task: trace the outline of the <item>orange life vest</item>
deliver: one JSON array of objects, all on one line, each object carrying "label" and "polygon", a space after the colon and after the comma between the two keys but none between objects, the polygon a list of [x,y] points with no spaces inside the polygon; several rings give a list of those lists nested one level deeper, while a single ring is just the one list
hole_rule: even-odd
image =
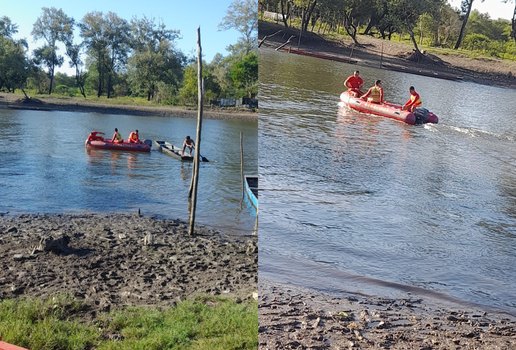
[{"label": "orange life vest", "polygon": [[419,94],[415,93],[417,94],[411,94],[410,97],[411,105],[414,106],[418,106],[422,105],[422,102],[420,98]]},{"label": "orange life vest", "polygon": [[129,142],[131,142],[135,143],[139,141],[139,139],[138,134],[134,131],[132,131],[129,136]]}]

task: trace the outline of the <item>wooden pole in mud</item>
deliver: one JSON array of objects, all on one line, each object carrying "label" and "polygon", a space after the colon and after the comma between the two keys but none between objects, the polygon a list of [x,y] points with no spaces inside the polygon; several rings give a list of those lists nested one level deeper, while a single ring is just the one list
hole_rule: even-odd
[{"label": "wooden pole in mud", "polygon": [[201,146],[201,133],[202,127],[203,105],[203,99],[204,93],[202,77],[202,58],[201,37],[200,26],[197,30],[198,38],[198,44],[197,51],[198,55],[197,59],[198,71],[198,112],[196,136],[196,148],[194,154],[194,164],[192,178],[192,184],[190,193],[191,201],[190,221],[189,230],[190,235],[194,235],[195,218],[197,195],[199,172],[199,166]]}]

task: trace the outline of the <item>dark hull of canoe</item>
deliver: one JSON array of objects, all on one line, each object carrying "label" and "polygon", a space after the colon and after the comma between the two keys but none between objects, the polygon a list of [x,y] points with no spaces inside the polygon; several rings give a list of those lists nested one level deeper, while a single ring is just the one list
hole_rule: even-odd
[{"label": "dark hull of canoe", "polygon": [[397,120],[412,125],[426,123],[438,123],[438,117],[430,111],[428,113],[424,121],[422,121],[412,112],[401,110],[401,106],[387,102],[380,104],[365,101],[359,98],[352,96],[347,91],[340,94],[340,100],[348,107],[359,112],[373,114]]},{"label": "dark hull of canoe", "polygon": [[155,140],[154,142],[156,146],[162,152],[176,159],[181,161],[192,162],[193,160],[193,156],[189,155],[181,155],[181,149],[168,142]]},{"label": "dark hull of canoe", "polygon": [[152,143],[149,139],[140,144],[130,143],[123,142],[125,143],[115,143],[110,140],[98,140],[90,141],[86,140],[85,145],[89,148],[111,150],[123,151],[138,152],[150,152]]},{"label": "dark hull of canoe", "polygon": [[254,175],[245,175],[244,178],[245,191],[248,198],[250,202],[256,210],[257,208],[258,210],[258,176]]}]

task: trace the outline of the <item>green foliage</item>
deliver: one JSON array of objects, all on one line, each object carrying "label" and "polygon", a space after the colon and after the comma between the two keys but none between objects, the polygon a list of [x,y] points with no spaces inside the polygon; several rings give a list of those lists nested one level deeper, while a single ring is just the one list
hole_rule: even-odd
[{"label": "green foliage", "polygon": [[2,16],[1,18],[0,16],[0,36],[10,38],[12,38],[12,35],[17,33],[18,31],[18,26],[12,22],[10,18],[6,16]]},{"label": "green foliage", "polygon": [[250,52],[241,59],[234,62],[230,68],[229,74],[238,92],[236,96],[240,97],[246,96],[249,97],[253,97],[257,95],[258,89],[258,56],[256,52]]},{"label": "green foliage", "polygon": [[56,43],[59,41],[65,43],[70,42],[73,35],[73,30],[74,22],[73,18],[69,17],[60,9],[43,7],[41,16],[35,21],[32,33],[35,39],[39,39],[43,38],[46,42],[44,46],[34,51],[34,55],[36,60],[36,64],[41,65],[47,68],[50,81],[48,94],[52,93],[55,66],[60,67],[64,61],[63,57],[57,54],[57,48]]},{"label": "green foliage", "polygon": [[[197,105],[198,99],[197,78],[197,63],[192,63],[185,68],[183,82],[182,86],[179,91],[179,98],[181,103],[185,105]],[[221,92],[221,88],[219,84],[218,79],[214,74],[214,66],[203,64],[204,97],[203,103],[207,103],[211,100],[219,97]]]},{"label": "green foliage", "polygon": [[25,84],[30,70],[29,63],[26,58],[25,54],[25,50],[22,44],[7,37],[0,36],[0,90],[5,88],[9,91],[13,91],[17,88],[22,88]]},{"label": "green foliage", "polygon": [[242,43],[243,53],[248,53],[257,48],[257,18],[258,18],[256,2],[255,0],[234,0],[228,8],[225,16],[219,26],[220,29],[225,30],[233,28],[240,32],[242,36],[239,42]]},{"label": "green foliage", "polygon": [[84,307],[67,296],[56,298],[25,300],[4,300],[0,302],[0,337],[5,341],[35,350],[76,350],[97,349],[102,350],[115,349],[119,350],[140,349],[150,350],[169,349],[204,349],[209,350],[256,349],[258,345],[258,311],[256,302],[236,303],[231,300],[211,297],[199,298],[179,303],[174,307],[162,310],[154,308],[134,307],[106,314],[101,314],[90,324],[81,323],[77,317]]}]

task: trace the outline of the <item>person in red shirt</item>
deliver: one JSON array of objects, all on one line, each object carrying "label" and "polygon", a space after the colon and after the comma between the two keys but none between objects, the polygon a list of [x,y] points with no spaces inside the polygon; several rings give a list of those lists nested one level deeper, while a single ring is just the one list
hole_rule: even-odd
[{"label": "person in red shirt", "polygon": [[347,87],[349,92],[355,97],[360,97],[362,94],[361,90],[360,90],[364,82],[362,78],[360,77],[358,69],[354,74],[350,76],[345,80],[344,85]]},{"label": "person in red shirt", "polygon": [[415,90],[414,86],[410,86],[409,90],[410,94],[409,100],[403,105],[402,110],[407,110],[413,113],[417,106],[418,107],[422,105],[422,100],[421,102],[420,96]]},{"label": "person in red shirt", "polygon": [[102,132],[97,131],[93,131],[89,134],[88,139],[88,141],[95,141],[100,140],[98,141],[102,141],[105,139],[101,136],[98,136],[105,134]]}]

